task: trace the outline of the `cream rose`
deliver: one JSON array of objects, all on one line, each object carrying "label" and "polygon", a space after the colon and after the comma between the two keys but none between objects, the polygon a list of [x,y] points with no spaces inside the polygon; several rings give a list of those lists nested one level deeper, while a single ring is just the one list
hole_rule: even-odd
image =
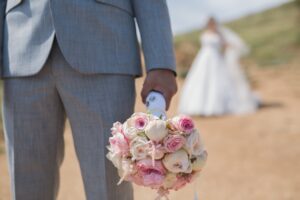
[{"label": "cream rose", "polygon": [[155,142],[159,142],[165,138],[168,134],[168,131],[166,126],[166,122],[162,120],[158,119],[156,120],[150,121],[148,125],[147,125],[145,129],[145,133],[149,139]]},{"label": "cream rose", "polygon": [[201,171],[203,168],[205,164],[207,159],[207,155],[208,155],[206,151],[203,151],[200,155],[195,158],[194,159],[192,162],[192,170],[195,171]]},{"label": "cream rose", "polygon": [[112,162],[115,167],[119,169],[121,166],[122,157],[118,154],[110,152],[109,151],[106,155],[107,159],[108,159]]},{"label": "cream rose", "polygon": [[[155,160],[162,159],[165,153],[165,151],[163,147],[159,146],[156,146],[154,147],[152,144],[151,151],[149,151],[149,156],[152,157],[153,155]],[[155,148],[155,151],[153,152],[153,148]],[[154,155],[152,154],[154,153]]]},{"label": "cream rose", "polygon": [[174,153],[166,154],[162,161],[163,161],[164,166],[171,172],[175,173],[184,172],[188,172],[191,170],[191,166],[190,161],[188,155],[185,150],[182,149],[175,152]]},{"label": "cream rose", "polygon": [[198,133],[195,129],[188,137],[187,135],[185,146],[184,144],[184,148],[188,153],[191,157],[191,155],[198,156],[203,152],[204,148],[203,144],[201,140],[199,132]]},{"label": "cream rose", "polygon": [[118,183],[118,185],[122,183],[124,181],[122,180],[126,180],[129,181],[132,174],[136,173],[136,169],[135,165],[132,161],[132,160],[125,158],[124,157],[121,161],[121,165],[119,169],[118,167],[118,173],[121,178]]},{"label": "cream rose", "polygon": [[136,137],[138,136],[138,131],[133,127],[129,127],[128,124],[125,123],[123,129],[124,135],[128,140],[132,140]]},{"label": "cream rose", "polygon": [[135,137],[130,143],[130,152],[132,156],[132,160],[140,160],[146,158],[149,153],[149,152],[151,149],[150,143],[147,139],[146,137],[142,137],[138,136],[139,137]]}]

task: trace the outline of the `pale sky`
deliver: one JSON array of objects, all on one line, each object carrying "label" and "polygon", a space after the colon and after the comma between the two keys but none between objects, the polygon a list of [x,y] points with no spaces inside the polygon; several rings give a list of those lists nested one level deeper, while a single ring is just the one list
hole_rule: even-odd
[{"label": "pale sky", "polygon": [[207,16],[212,15],[216,17],[220,21],[229,21],[246,15],[264,10],[273,7],[277,6],[290,0],[167,0],[168,2],[171,18],[173,30],[175,34],[188,31],[199,28],[205,23]]}]

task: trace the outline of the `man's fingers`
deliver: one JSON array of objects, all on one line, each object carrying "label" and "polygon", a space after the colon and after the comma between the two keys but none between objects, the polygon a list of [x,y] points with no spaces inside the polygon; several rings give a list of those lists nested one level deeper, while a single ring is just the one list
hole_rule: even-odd
[{"label": "man's fingers", "polygon": [[170,93],[166,92],[164,95],[166,102],[166,110],[170,109],[169,108],[172,96]]},{"label": "man's fingers", "polygon": [[150,87],[149,84],[144,84],[143,88],[141,92],[141,95],[143,103],[147,102],[146,101],[147,95],[152,91],[156,91],[162,93],[163,97],[164,96],[166,103],[166,110],[168,110],[170,105],[171,100],[173,95],[175,94],[176,90],[167,90],[159,86],[154,87]]},{"label": "man's fingers", "polygon": [[146,99],[148,95],[151,91],[152,90],[154,90],[148,85],[150,84],[144,84],[142,89],[141,94],[142,100],[144,104],[146,103]]},{"label": "man's fingers", "polygon": [[156,91],[162,93],[165,99],[166,103],[166,108],[168,111],[170,104],[171,100],[174,94],[176,93],[177,89],[176,78],[175,80],[174,74],[167,70],[153,70],[148,73],[141,92],[141,96],[144,104],[145,102],[148,94],[152,91]]}]

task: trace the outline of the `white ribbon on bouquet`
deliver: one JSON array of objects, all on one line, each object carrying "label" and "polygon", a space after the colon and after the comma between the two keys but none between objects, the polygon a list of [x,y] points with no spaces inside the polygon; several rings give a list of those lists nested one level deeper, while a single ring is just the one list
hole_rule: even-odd
[{"label": "white ribbon on bouquet", "polygon": [[146,104],[148,112],[160,118],[165,119],[166,119],[166,102],[164,96],[159,92],[155,91],[151,91],[148,95],[146,99]]}]

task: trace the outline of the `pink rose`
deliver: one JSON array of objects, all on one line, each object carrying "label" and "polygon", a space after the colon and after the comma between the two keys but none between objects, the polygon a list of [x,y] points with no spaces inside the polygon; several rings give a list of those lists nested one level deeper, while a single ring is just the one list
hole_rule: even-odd
[{"label": "pink rose", "polygon": [[158,161],[156,160],[154,165],[154,167],[151,159],[145,159],[137,162],[136,165],[137,172],[136,174],[132,176],[132,182],[133,180],[136,184],[145,186],[156,187],[160,186],[163,182],[166,174],[166,170],[163,165],[161,161]]},{"label": "pink rose", "polygon": [[127,141],[125,137],[122,133],[118,132],[116,132],[113,136],[109,138],[109,141],[110,145],[109,150],[113,153],[117,154],[121,154],[123,155],[128,153],[129,151],[129,146]]},{"label": "pink rose", "polygon": [[178,150],[184,145],[186,141],[184,137],[180,135],[174,135],[170,134],[166,137],[165,138],[163,142],[165,148],[167,152],[174,152]]},{"label": "pink rose", "polygon": [[140,116],[138,117],[136,117],[135,120],[135,128],[139,130],[144,130],[146,126],[148,123],[148,122],[147,118]]},{"label": "pink rose", "polygon": [[178,131],[182,132],[186,134],[190,134],[194,129],[194,125],[193,120],[189,117],[184,115],[180,115],[173,118],[169,124],[170,129],[174,132],[175,129],[175,132]]},{"label": "pink rose", "polygon": [[137,129],[139,131],[143,131],[147,125],[149,121],[149,116],[147,114],[143,113],[134,113],[127,121],[127,126],[130,127]]},{"label": "pink rose", "polygon": [[188,134],[192,132],[194,129],[194,124],[191,118],[187,116],[181,116],[179,119],[178,123],[179,127],[179,131],[180,130]]}]

